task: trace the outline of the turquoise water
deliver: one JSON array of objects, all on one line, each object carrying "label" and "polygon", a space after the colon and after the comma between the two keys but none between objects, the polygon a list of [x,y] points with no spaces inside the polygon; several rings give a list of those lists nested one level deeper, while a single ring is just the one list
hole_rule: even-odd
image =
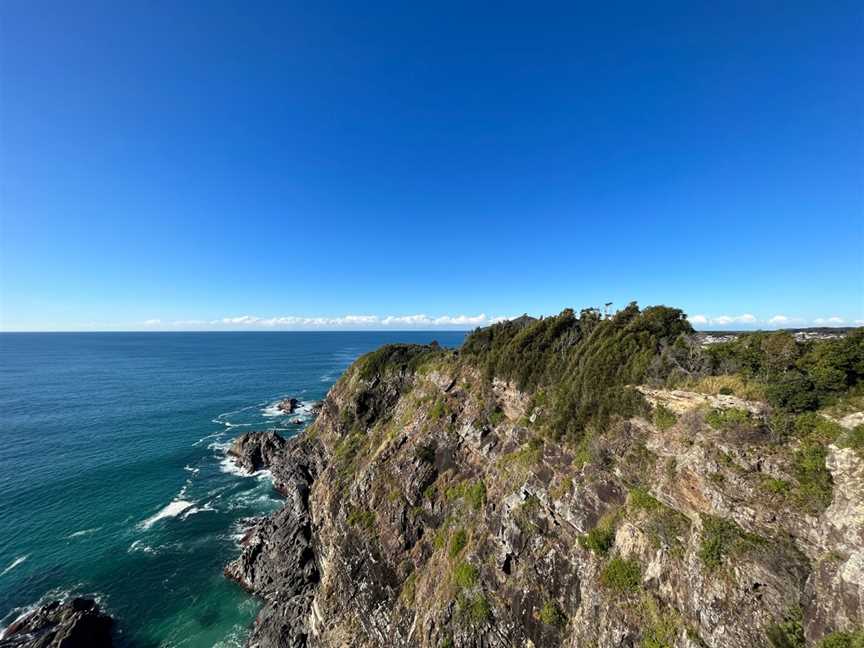
[{"label": "turquoise water", "polygon": [[0,334],[0,628],[45,595],[93,594],[118,619],[119,644],[132,647],[168,646],[201,647],[242,645],[246,630],[258,610],[258,603],[221,575],[225,563],[239,553],[238,539],[249,517],[266,514],[281,505],[266,474],[243,477],[225,460],[224,451],[231,439],[246,430],[276,428],[291,436],[304,427],[275,412],[272,405],[285,396],[295,396],[307,404],[322,398],[339,375],[357,356],[388,342],[438,342],[458,346],[465,334],[456,332],[358,333],[218,333]]}]

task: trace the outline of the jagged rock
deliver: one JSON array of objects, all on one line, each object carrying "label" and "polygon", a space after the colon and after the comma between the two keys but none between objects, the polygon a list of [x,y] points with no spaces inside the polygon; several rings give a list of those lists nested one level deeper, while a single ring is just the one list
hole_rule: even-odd
[{"label": "jagged rock", "polygon": [[292,397],[284,399],[277,404],[277,409],[286,414],[293,414],[296,410],[299,404],[299,400]]},{"label": "jagged rock", "polygon": [[286,497],[285,506],[275,514],[258,522],[244,535],[242,555],[225,567],[225,575],[266,600],[249,641],[251,646],[272,647],[305,647],[308,630],[308,617],[313,590],[319,579],[319,572],[312,545],[312,519],[309,507],[309,492],[316,475],[320,472],[322,457],[314,442],[306,438],[295,438],[283,443],[278,464],[271,464],[277,489]]},{"label": "jagged rock", "polygon": [[269,468],[280,454],[285,450],[286,440],[274,431],[265,431],[246,433],[236,438],[227,452],[241,468],[251,472]]},{"label": "jagged rock", "polygon": [[0,638],[0,648],[110,648],[112,644],[112,618],[101,612],[94,600],[85,598],[73,598],[63,602],[56,600],[46,604],[18,619],[8,626]]}]

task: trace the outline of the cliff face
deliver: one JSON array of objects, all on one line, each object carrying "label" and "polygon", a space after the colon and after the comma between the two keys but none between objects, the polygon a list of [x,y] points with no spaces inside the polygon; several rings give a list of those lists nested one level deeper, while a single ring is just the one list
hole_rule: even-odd
[{"label": "cliff face", "polygon": [[635,416],[614,416],[578,444],[553,441],[539,432],[545,411],[541,400],[486,374],[466,357],[432,348],[405,347],[381,359],[359,360],[331,390],[315,423],[300,437],[283,443],[251,433],[237,449],[270,466],[278,489],[286,496],[285,508],[249,531],[242,555],[225,572],[266,601],[249,642],[253,646],[590,646],[703,647],[804,646],[828,637],[851,642],[864,622],[864,461],[857,450],[827,441],[818,453],[801,441],[776,432],[768,405],[729,396],[710,396],[655,387],[640,390],[648,404]]}]

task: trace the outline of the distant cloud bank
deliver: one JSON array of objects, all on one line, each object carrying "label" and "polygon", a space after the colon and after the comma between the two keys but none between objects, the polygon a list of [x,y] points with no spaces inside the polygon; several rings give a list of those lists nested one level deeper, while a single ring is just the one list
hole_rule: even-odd
[{"label": "distant cloud bank", "polygon": [[492,324],[510,318],[506,317],[490,317],[482,313],[478,315],[452,315],[430,316],[425,314],[380,316],[376,315],[347,315],[336,317],[312,317],[296,316],[262,317],[250,315],[237,316],[211,320],[180,320],[164,321],[160,319],[148,319],[143,324],[145,328],[157,330],[269,330],[330,330],[419,329],[471,329]]},{"label": "distant cloud bank", "polygon": [[[401,315],[381,315],[352,314],[334,317],[285,316],[263,317],[252,315],[241,315],[208,320],[202,319],[169,320],[149,319],[136,326],[148,330],[384,330],[437,329],[466,330],[490,325],[516,316],[489,316],[482,313],[477,315],[448,315],[432,316],[425,314]],[[816,326],[861,326],[864,320],[849,320],[836,316],[819,317],[811,319],[780,314],[762,318],[749,313],[733,315],[714,315],[696,314],[688,316],[688,320],[696,329],[737,329],[782,328]]]},{"label": "distant cloud bank", "polygon": [[688,316],[688,320],[697,329],[701,327],[714,328],[722,327],[741,328],[791,328],[813,326],[856,326],[864,324],[864,320],[855,320],[851,322],[837,316],[820,317],[810,320],[800,317],[789,316],[782,314],[777,314],[765,319],[760,319],[749,313],[738,315],[726,315],[710,316],[699,314]]}]

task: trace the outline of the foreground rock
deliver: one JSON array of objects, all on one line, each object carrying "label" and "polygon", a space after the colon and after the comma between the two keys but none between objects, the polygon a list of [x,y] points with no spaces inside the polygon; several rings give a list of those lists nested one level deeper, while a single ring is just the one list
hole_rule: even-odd
[{"label": "foreground rock", "polygon": [[53,601],[29,613],[15,621],[7,628],[0,639],[0,648],[110,648],[112,644],[111,630],[112,626],[112,618],[101,612],[97,604],[92,599],[74,598],[64,602]]}]

